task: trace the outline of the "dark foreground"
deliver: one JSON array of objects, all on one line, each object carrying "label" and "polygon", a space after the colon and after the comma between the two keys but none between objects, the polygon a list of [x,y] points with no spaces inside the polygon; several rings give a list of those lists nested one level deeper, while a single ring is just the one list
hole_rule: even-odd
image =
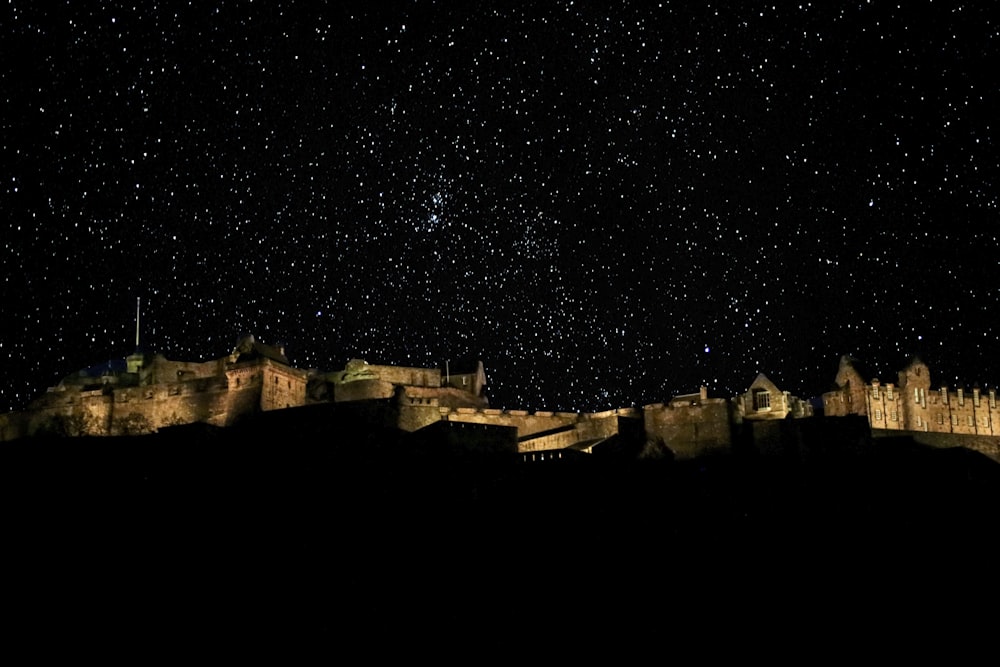
[{"label": "dark foreground", "polygon": [[994,577],[1000,474],[998,464],[963,450],[926,450],[906,441],[879,441],[862,450],[805,461],[792,457],[736,456],[696,462],[589,457],[537,465],[422,444],[418,448],[389,432],[325,434],[248,427],[226,431],[194,429],[137,438],[22,441],[5,446],[1,460],[8,607],[18,612],[6,627],[8,635],[40,637],[38,647],[69,641],[117,646],[132,642],[164,649],[202,640],[242,647],[350,642],[375,634],[383,641],[417,629],[427,642],[473,633],[501,644],[531,635],[594,639],[624,632],[678,642],[693,632],[729,634],[745,627],[783,633],[797,626],[849,622],[855,628],[882,627],[885,619],[941,613],[928,600],[979,595]]}]

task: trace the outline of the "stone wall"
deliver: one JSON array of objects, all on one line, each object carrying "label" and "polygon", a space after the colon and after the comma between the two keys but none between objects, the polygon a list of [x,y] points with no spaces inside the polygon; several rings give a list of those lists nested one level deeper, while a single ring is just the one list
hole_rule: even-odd
[{"label": "stone wall", "polygon": [[306,389],[308,377],[308,373],[302,370],[280,365],[267,361],[263,364],[263,384],[260,404],[260,408],[265,411],[270,410],[303,406],[306,402]]},{"label": "stone wall", "polygon": [[970,435],[1000,436],[1000,407],[997,403],[995,390],[981,391],[977,386],[968,391],[965,387],[952,388],[945,386],[931,388],[929,372],[925,364],[914,362],[900,374],[901,385],[881,384],[877,379],[855,391],[852,384],[850,409],[842,408],[847,392],[844,388],[824,394],[824,415],[831,416],[854,414],[866,417],[872,429],[894,431],[931,432]]},{"label": "stone wall", "polygon": [[391,398],[395,395],[395,386],[389,382],[378,379],[366,379],[333,384],[333,394],[335,402],[344,402],[364,400],[377,400]]},{"label": "stone wall", "polygon": [[581,441],[575,428],[566,425],[551,432],[538,433],[518,441],[517,446],[519,453],[565,449],[570,447]]},{"label": "stone wall", "polygon": [[453,409],[441,408],[440,412],[445,420],[458,421],[516,427],[519,439],[538,433],[549,431],[565,426],[574,426],[580,418],[579,413],[572,413],[541,411],[531,412],[520,410],[481,409],[471,408],[459,408]]},{"label": "stone wall", "polygon": [[394,366],[369,365],[365,368],[376,375],[380,380],[396,385],[406,385],[420,387],[441,387],[441,369]]},{"label": "stone wall", "polygon": [[974,435],[954,433],[923,431],[908,431],[872,429],[871,433],[874,438],[903,437],[911,438],[915,443],[942,449],[962,447],[982,454],[1000,463],[1000,436]]},{"label": "stone wall", "polygon": [[661,442],[668,447],[677,459],[684,460],[706,455],[730,451],[732,444],[733,413],[730,402],[724,399],[699,399],[687,402],[672,402],[668,404],[654,404],[643,407],[643,421],[647,439]]}]

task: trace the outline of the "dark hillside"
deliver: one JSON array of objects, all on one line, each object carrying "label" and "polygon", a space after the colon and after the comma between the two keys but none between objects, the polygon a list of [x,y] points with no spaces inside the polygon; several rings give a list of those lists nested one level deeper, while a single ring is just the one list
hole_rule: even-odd
[{"label": "dark hillside", "polygon": [[265,416],[227,430],[191,426],[136,438],[19,441],[0,449],[5,534],[10,564],[29,630],[39,621],[83,629],[111,626],[140,636],[321,638],[355,630],[430,622],[458,627],[507,623],[513,618],[561,625],[577,614],[640,622],[725,607],[733,614],[747,614],[764,595],[811,613],[823,613],[821,598],[893,589],[899,605],[917,571],[925,587],[947,569],[951,581],[967,573],[955,568],[991,548],[1000,501],[1000,467],[964,450],[931,450],[906,441],[877,441],[866,451],[803,462],[786,458],[748,457],[685,462],[603,459],[597,456],[530,464],[494,453],[484,456],[383,428],[332,428],[329,414],[319,410],[288,423],[287,416]]}]

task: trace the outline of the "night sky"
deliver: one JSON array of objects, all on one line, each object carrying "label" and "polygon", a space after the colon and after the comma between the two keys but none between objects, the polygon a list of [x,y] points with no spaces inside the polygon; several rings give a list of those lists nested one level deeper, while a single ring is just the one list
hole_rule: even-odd
[{"label": "night sky", "polygon": [[293,366],[334,371],[356,356],[372,363],[443,367],[446,360],[483,359],[494,407],[591,411],[661,401],[707,384],[715,395],[732,396],[765,371],[781,388],[807,398],[831,387],[840,354],[853,354],[888,382],[913,353],[929,363],[934,383],[1000,384],[998,227],[1000,11],[993,2],[428,2],[11,2],[0,9],[0,124],[3,282],[0,345],[0,410],[17,409],[75,370],[134,351],[136,298],[142,298],[142,348],[197,362],[227,355],[243,332],[267,343],[284,342]]}]

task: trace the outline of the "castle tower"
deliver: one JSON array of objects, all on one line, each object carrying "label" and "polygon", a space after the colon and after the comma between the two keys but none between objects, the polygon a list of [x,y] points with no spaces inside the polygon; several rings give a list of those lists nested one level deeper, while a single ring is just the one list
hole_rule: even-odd
[{"label": "castle tower", "polygon": [[927,398],[931,385],[929,367],[921,360],[915,356],[905,368],[898,373],[901,398],[901,404],[904,408],[904,427],[908,430],[924,431],[929,430]]}]

